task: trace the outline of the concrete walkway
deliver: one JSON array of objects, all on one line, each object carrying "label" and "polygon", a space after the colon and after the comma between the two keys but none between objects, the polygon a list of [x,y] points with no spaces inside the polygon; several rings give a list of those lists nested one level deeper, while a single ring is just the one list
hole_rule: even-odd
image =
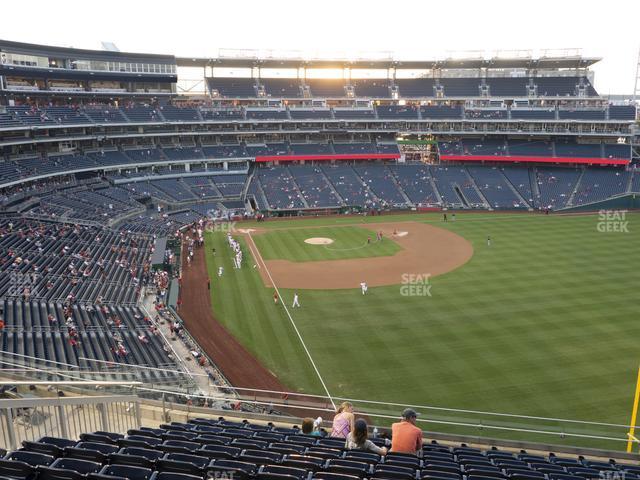
[{"label": "concrete walkway", "polygon": [[186,369],[185,377],[190,376],[197,385],[200,394],[211,396],[219,395],[222,388],[230,386],[218,370],[207,359],[207,366],[201,367],[192,352],[202,355],[201,350],[197,344],[188,336],[181,337],[171,332],[170,327],[170,323],[176,320],[171,311],[167,309],[157,312],[154,305],[155,295],[149,294],[144,296],[143,301],[143,307],[148,313],[153,321],[159,315],[159,320],[156,324],[161,333],[165,338],[167,342],[172,349],[177,361]]}]

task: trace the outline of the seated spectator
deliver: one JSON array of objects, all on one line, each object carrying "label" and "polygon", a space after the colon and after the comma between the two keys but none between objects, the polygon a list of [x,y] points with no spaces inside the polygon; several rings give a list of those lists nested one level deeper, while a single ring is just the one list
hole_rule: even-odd
[{"label": "seated spectator", "polygon": [[347,435],[352,431],[354,422],[353,405],[349,402],[343,402],[338,408],[335,416],[333,420],[333,426],[332,428],[331,437],[344,438],[346,439]]},{"label": "seated spectator", "polygon": [[320,417],[315,421],[311,418],[307,418],[309,417],[303,419],[301,427],[302,433],[304,434],[316,436],[323,436],[322,432],[318,428],[321,421]]},{"label": "seated spectator", "polygon": [[392,439],[391,452],[412,454],[417,455],[421,455],[423,441],[421,429],[416,426],[417,415],[419,414],[410,408],[406,408],[402,413],[402,421],[392,424]]},{"label": "seated spectator", "polygon": [[384,456],[387,452],[387,448],[376,446],[372,441],[368,439],[368,429],[366,421],[362,419],[359,419],[355,421],[353,430],[347,436],[345,444],[345,448],[349,450],[359,450],[371,452]]},{"label": "seated spectator", "polygon": [[128,351],[127,350],[123,344],[119,342],[118,345],[117,350],[117,354],[122,357],[124,357],[128,355]]}]

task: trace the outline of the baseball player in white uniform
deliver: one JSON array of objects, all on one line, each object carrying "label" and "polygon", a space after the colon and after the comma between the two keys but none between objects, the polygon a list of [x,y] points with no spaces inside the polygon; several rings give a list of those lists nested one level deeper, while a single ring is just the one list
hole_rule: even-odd
[{"label": "baseball player in white uniform", "polygon": [[362,295],[364,295],[366,294],[368,290],[368,286],[367,286],[366,282],[361,282],[360,286],[361,286]]},{"label": "baseball player in white uniform", "polygon": [[299,307],[300,307],[298,294],[296,293],[294,293],[293,303],[292,304],[292,308]]}]

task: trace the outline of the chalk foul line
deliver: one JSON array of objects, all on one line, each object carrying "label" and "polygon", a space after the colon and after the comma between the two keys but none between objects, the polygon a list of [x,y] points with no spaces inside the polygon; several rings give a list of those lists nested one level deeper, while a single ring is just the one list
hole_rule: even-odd
[{"label": "chalk foul line", "polygon": [[246,234],[249,240],[249,247],[254,257],[259,264],[261,263],[268,277],[280,300],[280,303],[284,309],[291,323],[316,374],[317,375],[324,390],[335,410],[336,406],[323,378],[305,342],[276,284],[272,277],[270,272],[260,253],[254,241],[250,232]]}]

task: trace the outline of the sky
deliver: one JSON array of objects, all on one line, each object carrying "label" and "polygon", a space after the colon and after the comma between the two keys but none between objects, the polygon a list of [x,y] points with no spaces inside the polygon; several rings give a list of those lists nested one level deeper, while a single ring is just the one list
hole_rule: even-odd
[{"label": "sky", "polygon": [[581,1],[569,0],[537,0],[530,2],[519,0],[437,0],[320,0],[314,1],[270,0],[181,0],[168,2],[163,0],[110,0],[106,2],[93,0],[32,0],[26,3],[4,0],[1,7],[3,20],[0,24],[0,39],[71,47],[100,49],[102,41],[114,42],[121,51],[214,57],[222,50],[243,49],[286,52],[301,51],[311,56],[348,58],[360,54],[389,53],[399,59],[429,59],[446,57],[450,51],[483,51],[485,55],[496,50],[532,50],[535,56],[545,49],[582,49],[583,55],[603,57],[594,67],[596,88],[602,95],[633,93],[640,40],[637,21],[640,17],[640,0]]}]

